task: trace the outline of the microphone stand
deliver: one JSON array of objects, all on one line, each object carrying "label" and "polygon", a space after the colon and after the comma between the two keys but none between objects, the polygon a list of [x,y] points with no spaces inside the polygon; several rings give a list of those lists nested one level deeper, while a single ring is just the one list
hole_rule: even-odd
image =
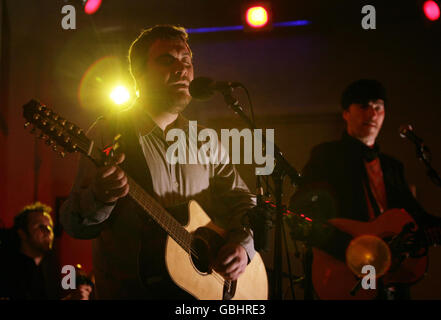
[{"label": "microphone stand", "polygon": [[426,167],[427,169],[427,174],[433,183],[439,187],[441,187],[441,179],[438,174],[436,170],[431,166],[431,153],[428,147],[421,143],[422,144],[417,144],[416,148],[416,152],[418,159],[422,161]]},{"label": "microphone stand", "polygon": [[[283,221],[283,207],[282,203],[283,189],[283,182],[285,177],[289,177],[291,182],[294,186],[299,183],[301,178],[300,175],[295,168],[291,166],[287,160],[283,156],[278,146],[274,144],[274,154],[275,166],[271,176],[275,186],[276,214],[275,231],[273,269],[274,269],[272,277],[273,283],[271,294],[272,299],[281,300],[283,295],[282,290],[282,243]],[[226,104],[252,129],[256,129],[255,125],[251,119],[245,114],[237,99],[232,94],[232,87],[221,91],[224,97]],[[262,143],[263,148],[266,148],[266,140],[265,135],[261,134],[265,142]]]}]

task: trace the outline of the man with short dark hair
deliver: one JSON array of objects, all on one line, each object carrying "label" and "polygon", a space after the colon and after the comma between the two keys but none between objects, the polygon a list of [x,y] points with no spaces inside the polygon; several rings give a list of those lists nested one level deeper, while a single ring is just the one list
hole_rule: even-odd
[{"label": "man with short dark hair", "polygon": [[[183,28],[167,25],[161,25],[143,31],[132,44],[129,51],[130,71],[135,81],[139,97],[132,109],[118,114],[115,119],[100,120],[88,135],[102,147],[111,144],[116,133],[122,133],[122,153],[116,157],[116,164],[97,168],[86,158],[81,158],[78,174],[70,196],[63,206],[61,218],[66,231],[74,237],[93,239],[94,270],[96,278],[97,297],[107,299],[122,298],[173,299],[190,297],[187,293],[171,283],[164,264],[164,233],[151,221],[145,221],[146,214],[127,196],[129,191],[128,174],[165,208],[173,207],[187,203],[191,199],[197,200],[215,222],[228,231],[226,244],[221,248],[217,257],[212,262],[214,269],[226,279],[236,281],[255,254],[251,233],[242,227],[242,218],[246,211],[255,204],[254,198],[232,164],[172,164],[167,161],[166,153],[169,143],[165,138],[169,129],[178,128],[188,133],[188,122],[181,114],[190,101],[189,85],[193,78],[192,54],[187,42],[188,36]],[[141,260],[147,260],[146,267],[141,267]],[[149,268],[154,269],[148,273],[144,271]],[[185,219],[181,220],[175,217],[184,225]]]},{"label": "man with short dark hair", "polygon": [[[361,79],[350,84],[343,92],[341,102],[346,128],[340,140],[321,144],[313,148],[310,159],[304,168],[302,185],[291,200],[291,209],[300,210],[311,215],[317,223],[314,228],[311,241],[312,245],[321,249],[342,261],[346,260],[346,249],[352,237],[329,226],[324,229],[317,226],[333,218],[343,218],[365,222],[372,221],[389,209],[396,208],[404,208],[415,220],[420,228],[435,223],[436,218],[427,214],[413,196],[405,179],[402,163],[380,151],[376,139],[382,127],[388,103],[386,91],[382,84],[376,80],[366,79]],[[394,298],[402,299],[409,298],[408,287],[400,290],[385,290],[380,293],[380,298],[389,298],[394,291]],[[312,195],[316,195],[314,205],[309,200]]]},{"label": "man with short dark hair", "polygon": [[[5,299],[58,299],[62,297],[60,273],[55,264],[51,252],[53,245],[54,236],[52,219],[50,215],[52,209],[48,206],[40,202],[36,202],[25,207],[14,217],[14,225],[11,231],[11,236],[2,243],[0,249],[1,254],[0,279],[0,298]],[[76,299],[88,299],[91,290],[90,286],[84,286],[74,291]]]}]

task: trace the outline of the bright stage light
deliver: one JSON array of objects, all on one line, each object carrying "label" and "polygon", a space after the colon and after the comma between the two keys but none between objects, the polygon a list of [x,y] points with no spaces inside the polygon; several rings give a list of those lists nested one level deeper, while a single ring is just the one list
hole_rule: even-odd
[{"label": "bright stage light", "polygon": [[254,28],[259,28],[265,26],[268,22],[268,13],[266,9],[262,6],[256,6],[249,8],[246,12],[246,20],[249,26],[253,27]]},{"label": "bright stage light", "polygon": [[128,90],[123,86],[117,86],[117,87],[113,89],[110,95],[110,97],[114,102],[115,104],[120,105],[121,105],[127,102],[130,98],[130,94]]},{"label": "bright stage light", "polygon": [[434,21],[440,18],[440,8],[438,4],[434,1],[425,1],[423,5],[423,10],[426,17],[428,19],[431,21]]},{"label": "bright stage light", "polygon": [[85,13],[91,15],[95,13],[99,8],[101,4],[102,0],[87,0],[84,7]]}]

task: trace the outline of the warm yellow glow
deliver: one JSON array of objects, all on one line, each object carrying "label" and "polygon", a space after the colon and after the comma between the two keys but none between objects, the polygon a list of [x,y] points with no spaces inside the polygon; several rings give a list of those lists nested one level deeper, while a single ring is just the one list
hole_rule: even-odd
[{"label": "warm yellow glow", "polygon": [[253,7],[247,10],[246,17],[248,23],[253,27],[261,27],[265,25],[268,21],[268,14],[265,8],[260,6],[256,7]]},{"label": "warm yellow glow", "polygon": [[110,95],[110,98],[118,105],[120,105],[126,103],[130,98],[130,94],[128,90],[123,86],[116,86],[118,87],[114,88]]},{"label": "warm yellow glow", "polygon": [[350,243],[346,251],[346,262],[348,266],[357,276],[361,277],[365,274],[361,272],[364,265],[372,265],[375,269],[377,278],[385,274],[389,270],[391,263],[391,254],[389,246],[379,237],[372,235],[362,235],[353,239]]}]

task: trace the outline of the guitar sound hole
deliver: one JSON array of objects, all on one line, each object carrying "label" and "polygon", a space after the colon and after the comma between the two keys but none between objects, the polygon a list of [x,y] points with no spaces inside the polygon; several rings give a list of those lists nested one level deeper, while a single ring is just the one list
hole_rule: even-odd
[{"label": "guitar sound hole", "polygon": [[209,267],[210,265],[210,252],[209,248],[207,244],[204,240],[199,238],[194,238],[192,244],[192,251],[193,249],[191,256],[193,263],[197,270],[202,273],[209,273],[210,269]]},{"label": "guitar sound hole", "polygon": [[219,250],[224,242],[222,237],[214,231],[208,228],[202,227],[196,230],[193,234],[191,259],[192,259],[194,265],[199,272],[203,273],[208,274],[212,272],[211,265]]}]

